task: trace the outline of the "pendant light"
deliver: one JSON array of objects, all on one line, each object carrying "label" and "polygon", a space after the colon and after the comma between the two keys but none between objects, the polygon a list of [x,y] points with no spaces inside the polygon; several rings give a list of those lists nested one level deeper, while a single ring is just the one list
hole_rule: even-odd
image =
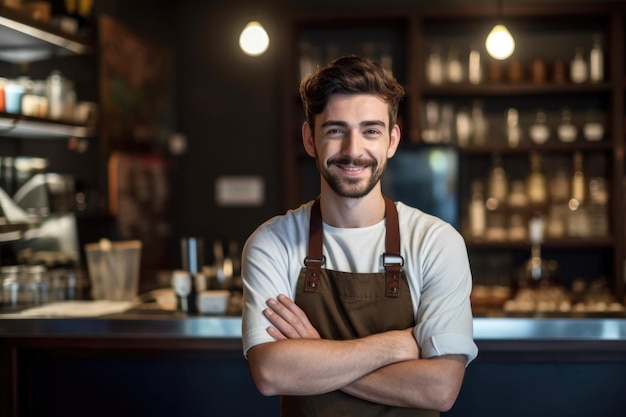
[{"label": "pendant light", "polygon": [[489,34],[486,39],[485,45],[489,55],[498,60],[503,60],[511,56],[515,48],[515,41],[507,28],[502,22],[502,0],[497,0],[497,9],[498,21]]},{"label": "pendant light", "polygon": [[239,44],[243,52],[251,56],[258,56],[263,54],[268,49],[269,43],[269,37],[266,31],[259,21],[251,21],[244,28],[239,38]]}]

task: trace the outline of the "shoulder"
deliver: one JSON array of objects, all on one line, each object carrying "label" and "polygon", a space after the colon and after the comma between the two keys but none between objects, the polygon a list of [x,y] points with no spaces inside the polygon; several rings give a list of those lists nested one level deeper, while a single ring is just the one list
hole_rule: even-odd
[{"label": "shoulder", "polygon": [[248,237],[247,245],[260,244],[268,243],[269,240],[291,242],[295,239],[297,239],[303,234],[308,237],[308,230],[312,201],[310,201],[294,209],[289,210],[281,215],[274,216],[257,227],[255,231]]}]

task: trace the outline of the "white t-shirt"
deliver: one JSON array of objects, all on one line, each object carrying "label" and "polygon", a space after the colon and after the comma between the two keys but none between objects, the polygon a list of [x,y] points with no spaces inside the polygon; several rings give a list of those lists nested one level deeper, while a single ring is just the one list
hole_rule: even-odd
[{"label": "white t-shirt", "polygon": [[[466,247],[462,237],[452,226],[442,220],[397,201],[401,246],[401,254],[404,258],[404,268],[408,279],[416,319],[415,336],[421,349],[421,355],[426,358],[448,354],[465,354],[470,362],[477,356],[478,351],[473,339],[473,326],[470,299],[472,280]],[[260,226],[249,238],[244,247],[242,261],[242,274],[244,285],[244,305],[242,329],[244,355],[254,345],[275,340],[265,331],[270,324],[261,311],[267,308],[266,301],[282,293],[294,299],[296,284],[308,250],[309,223],[312,201],[271,219]],[[382,255],[385,251],[385,219],[374,225],[361,228],[336,228],[323,223],[323,253],[326,258],[325,269],[349,272],[366,273],[383,272]]]}]

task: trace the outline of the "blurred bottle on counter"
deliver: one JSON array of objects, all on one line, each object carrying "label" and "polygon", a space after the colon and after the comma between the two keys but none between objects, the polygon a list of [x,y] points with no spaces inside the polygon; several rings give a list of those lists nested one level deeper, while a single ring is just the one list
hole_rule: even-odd
[{"label": "blurred bottle on counter", "polygon": [[550,266],[542,256],[541,247],[543,241],[544,227],[542,216],[536,212],[529,221],[529,230],[528,234],[531,245],[531,249],[530,256],[521,275],[519,285],[520,288],[546,288],[553,285],[555,276],[554,266]]},{"label": "blurred bottle on counter", "polygon": [[196,237],[186,237],[181,239],[182,270],[177,272],[180,276],[183,271],[188,275],[189,283],[189,289],[184,296],[184,300],[182,299],[183,295],[179,295],[179,297],[177,305],[178,309],[191,313],[198,313],[198,294],[206,289],[206,281],[201,273],[201,269],[203,264],[204,246],[203,239]]}]

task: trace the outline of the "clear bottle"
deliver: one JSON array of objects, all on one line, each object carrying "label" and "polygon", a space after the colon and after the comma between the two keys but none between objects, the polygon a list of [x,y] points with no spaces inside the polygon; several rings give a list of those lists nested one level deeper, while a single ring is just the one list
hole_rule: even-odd
[{"label": "clear bottle", "polygon": [[460,60],[458,51],[454,48],[451,48],[448,53],[448,56],[446,64],[446,73],[447,81],[451,83],[459,83],[463,81],[464,74],[463,71],[463,66]]},{"label": "clear bottle", "polygon": [[600,35],[596,34],[593,37],[593,45],[591,51],[590,50],[589,78],[591,82],[601,82],[604,78],[604,56],[601,41]]},{"label": "clear bottle", "polygon": [[571,112],[568,108],[564,108],[561,115],[561,122],[557,129],[558,137],[561,142],[567,143],[574,142],[577,137],[577,128],[571,121],[572,117]]},{"label": "clear bottle", "polygon": [[550,279],[546,264],[542,258],[541,247],[543,240],[543,220],[540,214],[536,214],[529,220],[529,237],[531,244],[531,250],[530,257],[527,262],[525,270],[523,286],[537,289],[538,288],[544,288],[550,286]]},{"label": "clear bottle", "polygon": [[506,133],[508,145],[511,147],[517,147],[521,141],[521,137],[522,133],[519,123],[519,111],[515,108],[509,108],[506,113]]},{"label": "clear bottle", "polygon": [[585,197],[585,178],[583,170],[583,157],[581,151],[576,151],[573,156],[573,169],[574,173],[572,177],[571,193],[570,208],[576,208],[580,206],[584,201]]},{"label": "clear bottle", "polygon": [[530,126],[529,131],[529,135],[532,141],[537,144],[543,144],[547,142],[550,137],[550,129],[547,124],[547,115],[543,109],[538,109],[537,112],[535,122]]},{"label": "clear bottle", "polygon": [[572,82],[577,83],[582,83],[588,80],[588,67],[587,63],[584,58],[582,48],[579,47],[575,49],[575,54],[573,59],[570,65],[570,78]]},{"label": "clear bottle", "polygon": [[493,157],[492,169],[489,178],[489,182],[488,197],[486,203],[487,209],[493,211],[505,203],[508,195],[508,183],[506,173],[501,163],[501,158],[499,154],[494,154]]},{"label": "clear bottle", "polygon": [[585,194],[586,182],[583,167],[583,154],[579,151],[574,153],[573,158],[573,169],[574,173],[572,177],[571,193],[571,197],[568,203],[569,210],[568,227],[569,236],[586,238],[591,235],[588,214],[585,205]]},{"label": "clear bottle", "polygon": [[488,128],[488,123],[486,118],[484,114],[482,102],[478,101],[475,101],[472,106],[472,115],[473,137],[474,144],[479,145],[483,145],[486,140]]},{"label": "clear bottle", "polygon": [[473,44],[470,51],[469,55],[468,70],[468,81],[472,84],[476,85],[483,82],[483,67],[482,58],[479,50],[477,45]]},{"label": "clear bottle", "polygon": [[470,235],[474,238],[483,238],[486,230],[486,212],[483,188],[483,183],[476,179],[472,184],[472,193],[468,211]]},{"label": "clear bottle", "polygon": [[547,189],[546,178],[541,169],[541,161],[539,153],[533,152],[529,155],[530,163],[530,172],[527,181],[527,194],[529,202],[536,205],[545,204],[547,200]]},{"label": "clear bottle", "polygon": [[429,84],[434,85],[439,85],[443,84],[444,80],[444,69],[442,57],[441,52],[439,46],[434,45],[431,50],[426,63],[426,77]]},{"label": "clear bottle", "polygon": [[461,108],[456,115],[456,134],[457,142],[458,146],[462,147],[466,147],[468,145],[472,130],[472,124],[469,113],[467,108]]},{"label": "clear bottle", "polygon": [[56,70],[51,72],[51,73],[47,79],[47,87],[48,109],[49,111],[48,116],[50,119],[59,120],[63,115],[63,95],[64,79],[59,71]]}]

